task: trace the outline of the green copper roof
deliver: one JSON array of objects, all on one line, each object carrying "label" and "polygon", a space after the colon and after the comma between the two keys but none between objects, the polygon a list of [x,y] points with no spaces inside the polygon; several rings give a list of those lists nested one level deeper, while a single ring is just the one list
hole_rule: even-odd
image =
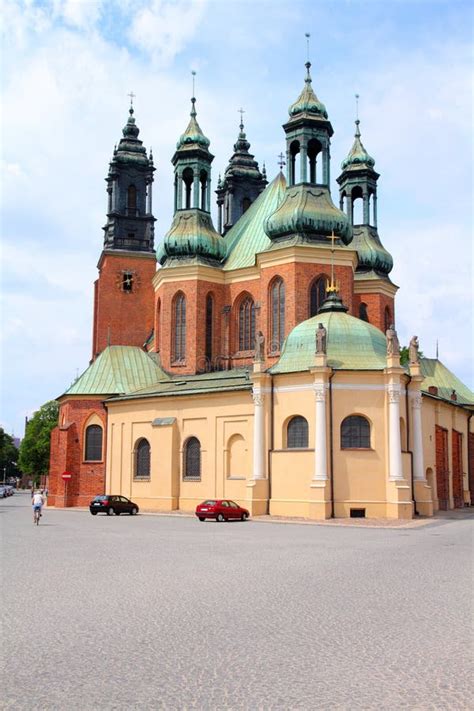
[{"label": "green copper roof", "polygon": [[271,242],[264,230],[265,219],[272,214],[281,202],[285,193],[286,183],[285,176],[280,172],[276,177],[257,198],[229,231],[226,235],[225,239],[227,259],[223,267],[224,271],[254,266],[257,254],[271,248]]},{"label": "green copper roof", "polygon": [[306,183],[299,184],[287,187],[284,198],[274,212],[266,220],[265,229],[268,236],[272,239],[277,239],[299,235],[308,241],[316,240],[331,235],[332,232],[347,245],[352,241],[352,231],[346,214],[336,207],[332,201],[329,189],[325,186]]},{"label": "green copper roof", "polygon": [[307,62],[305,65],[307,70],[307,75],[305,79],[305,85],[299,97],[289,108],[290,117],[295,118],[302,114],[306,114],[327,119],[328,115],[325,107],[323,103],[319,101],[312,87],[310,71],[311,63]]},{"label": "green copper roof", "polygon": [[147,387],[167,377],[151,356],[139,348],[130,346],[108,346],[73,384],[64,395],[108,395],[126,393],[141,388]]},{"label": "green copper roof", "polygon": [[360,120],[355,120],[356,128],[355,138],[351,149],[346,159],[341,164],[342,171],[343,170],[351,166],[374,168],[375,161],[367,152],[360,139],[361,136],[359,128]]},{"label": "green copper roof", "polygon": [[113,172],[115,163],[132,163],[152,166],[152,163],[147,156],[145,147],[143,146],[142,141],[138,139],[139,129],[136,125],[133,107],[130,107],[128,120],[122,132],[123,136],[114,152],[113,158],[109,169]]},{"label": "green copper roof", "polygon": [[391,255],[383,246],[381,242],[376,229],[369,226],[354,226],[352,231],[353,235],[353,241],[351,247],[357,250],[358,258],[358,269],[367,270],[374,269],[376,272],[387,275],[393,269],[393,259]]},{"label": "green copper roof", "polygon": [[191,100],[192,104],[192,108],[190,114],[191,118],[185,132],[180,137],[177,143],[177,150],[185,148],[191,148],[200,147],[207,150],[210,144],[209,140],[203,133],[196,119],[197,113],[195,109],[195,104],[196,100],[193,96]]},{"label": "green copper roof", "polygon": [[147,397],[162,397],[207,394],[216,394],[228,391],[248,390],[252,388],[248,369],[236,369],[227,371],[221,371],[196,375],[177,376],[160,381],[148,387],[113,399],[134,399]]},{"label": "green copper roof", "polygon": [[381,331],[368,323],[342,312],[330,312],[319,314],[297,325],[290,333],[284,343],[281,356],[277,363],[270,369],[270,373],[275,374],[305,371],[314,366],[314,358],[316,343],[316,329],[321,322],[327,331],[327,356],[328,366],[334,369],[363,370],[383,370],[386,366],[386,338]]},{"label": "green copper roof", "polygon": [[165,236],[163,246],[159,253],[163,262],[168,257],[193,256],[200,256],[218,261],[222,259],[225,251],[225,247],[223,239],[214,228],[210,214],[196,208],[182,210],[176,210],[171,227]]},{"label": "green copper roof", "polygon": [[474,393],[466,386],[447,368],[438,359],[422,358],[420,361],[421,372],[425,379],[422,384],[422,390],[428,392],[429,386],[434,386],[438,388],[438,396],[446,400],[451,401],[451,394],[455,389],[457,397],[457,403],[474,405]]}]

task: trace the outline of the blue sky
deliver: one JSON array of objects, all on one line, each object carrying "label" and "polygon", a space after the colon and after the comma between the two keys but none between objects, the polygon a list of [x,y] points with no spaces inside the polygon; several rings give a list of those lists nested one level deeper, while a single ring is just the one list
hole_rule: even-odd
[{"label": "blue sky", "polygon": [[114,143],[118,141],[127,116],[129,91],[134,90],[137,122],[145,145],[152,146],[156,164],[154,207],[158,239],[168,230],[172,215],[172,156],[177,138],[187,125],[191,90],[190,69],[197,69],[198,119],[215,153],[213,186],[231,154],[238,130],[238,109],[243,105],[247,135],[258,162],[265,161],[269,178],[277,174],[277,156],[284,147],[282,124],[302,87],[306,55],[305,32],[310,32],[313,87],[327,108],[335,132],[332,142],[332,194],[336,202],[339,165],[351,146],[354,129],[354,94],[359,92],[362,138],[381,175],[379,182],[379,234],[396,262],[391,278],[400,288],[396,301],[397,325],[402,344],[417,333],[424,355],[434,356],[437,338],[442,361],[473,388],[472,257],[472,3],[437,0],[292,0],[174,0],[117,0],[109,2],[7,0],[3,2],[2,165],[2,396],[0,422],[9,431],[22,436],[24,419],[47,400],[60,395],[87,366],[91,353],[93,282],[102,245],[106,205],[105,178]]}]

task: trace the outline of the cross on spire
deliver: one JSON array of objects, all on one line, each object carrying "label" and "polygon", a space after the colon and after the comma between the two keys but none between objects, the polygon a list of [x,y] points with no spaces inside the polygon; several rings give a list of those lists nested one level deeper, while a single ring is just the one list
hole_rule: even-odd
[{"label": "cross on spire", "polygon": [[194,98],[195,92],[195,81],[196,71],[194,70],[191,71],[192,77],[192,95]]},{"label": "cross on spire", "polygon": [[307,62],[309,62],[309,47],[310,37],[310,33],[305,33],[307,48]]},{"label": "cross on spire", "polygon": [[356,93],[355,95],[356,103],[356,119],[358,122],[359,118],[359,94]]},{"label": "cross on spire", "polygon": [[334,249],[335,245],[336,237],[333,229],[332,232],[328,237],[331,241],[331,281],[328,285],[326,289],[327,293],[334,292],[338,292],[339,290],[338,286],[335,282],[334,277]]},{"label": "cross on spire", "polygon": [[130,104],[132,108],[133,106],[133,99],[136,98],[136,95],[135,95],[132,90],[127,96],[131,97],[130,98]]},{"label": "cross on spire", "polygon": [[277,157],[279,158],[278,164],[282,172],[283,168],[286,164],[285,160],[284,159],[284,155],[282,151]]},{"label": "cross on spire", "polygon": [[241,115],[240,130],[242,131],[244,127],[243,122],[243,114],[246,112],[241,107],[238,111]]}]

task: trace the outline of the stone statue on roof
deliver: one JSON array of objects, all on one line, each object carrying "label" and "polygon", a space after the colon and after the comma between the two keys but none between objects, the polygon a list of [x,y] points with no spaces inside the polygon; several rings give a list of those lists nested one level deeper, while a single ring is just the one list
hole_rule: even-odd
[{"label": "stone statue on roof", "polygon": [[400,346],[396,330],[394,324],[391,324],[386,332],[387,344],[387,356],[399,356],[400,352]]},{"label": "stone statue on roof", "polygon": [[417,336],[413,336],[410,341],[409,346],[409,361],[410,365],[415,365],[419,364],[419,342]]},{"label": "stone statue on roof", "polygon": [[319,322],[316,332],[316,354],[327,354],[327,331],[323,324]]},{"label": "stone statue on roof", "polygon": [[265,337],[262,331],[258,331],[255,340],[255,349],[254,362],[262,362],[264,359]]}]

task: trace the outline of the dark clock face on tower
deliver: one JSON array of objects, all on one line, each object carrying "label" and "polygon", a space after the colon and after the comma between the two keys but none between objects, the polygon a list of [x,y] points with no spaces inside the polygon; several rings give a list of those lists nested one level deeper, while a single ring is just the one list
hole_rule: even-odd
[{"label": "dark clock face on tower", "polygon": [[117,288],[122,292],[127,294],[132,293],[138,290],[140,286],[140,277],[138,273],[134,270],[130,269],[124,269],[117,272],[116,283]]}]

